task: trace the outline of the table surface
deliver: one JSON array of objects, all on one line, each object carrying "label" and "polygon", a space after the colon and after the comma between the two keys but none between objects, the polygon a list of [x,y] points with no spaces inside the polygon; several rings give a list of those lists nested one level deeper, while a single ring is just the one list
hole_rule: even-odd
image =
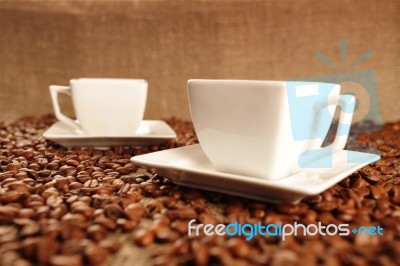
[{"label": "table surface", "polygon": [[[67,149],[45,140],[41,134],[55,122],[54,116],[49,115],[38,118],[23,118],[12,123],[0,123],[0,259],[3,265],[400,265],[400,139],[400,122],[387,124],[378,130],[357,134],[357,144],[377,148],[380,152],[381,160],[363,168],[319,195],[306,198],[298,204],[283,203],[279,204],[265,203],[228,195],[178,186],[154,172],[136,167],[128,161],[132,156],[197,143],[192,123],[174,119],[166,120],[177,133],[177,138],[159,146],[129,147],[115,146],[107,150],[73,148]],[[289,224],[299,223],[329,225],[349,224],[348,228],[353,229],[361,226],[383,228],[383,236],[351,233],[347,236],[302,235],[282,237],[257,235],[249,241],[245,240],[246,236],[188,236],[188,222],[192,219],[204,224],[234,223]]]}]

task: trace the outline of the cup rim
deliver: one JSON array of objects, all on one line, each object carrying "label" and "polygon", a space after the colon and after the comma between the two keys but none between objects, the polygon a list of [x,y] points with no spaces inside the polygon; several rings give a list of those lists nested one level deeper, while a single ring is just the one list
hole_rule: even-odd
[{"label": "cup rim", "polygon": [[147,80],[143,79],[138,79],[120,78],[97,78],[84,77],[80,78],[74,78],[69,81],[69,82],[72,86],[73,83],[82,82],[82,81],[85,82],[98,82],[117,83],[123,83],[130,82],[139,83],[148,84]]},{"label": "cup rim", "polygon": [[262,83],[266,82],[278,84],[291,83],[298,83],[302,82],[307,83],[314,83],[334,85],[340,85],[339,83],[327,82],[316,81],[302,80],[275,80],[255,79],[199,79],[196,78],[192,79],[188,79],[187,83],[188,85],[193,82],[241,82],[258,83]]}]

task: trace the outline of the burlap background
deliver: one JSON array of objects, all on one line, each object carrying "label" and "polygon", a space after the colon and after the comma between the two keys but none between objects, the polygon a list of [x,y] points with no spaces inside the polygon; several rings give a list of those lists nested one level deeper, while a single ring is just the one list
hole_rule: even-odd
[{"label": "burlap background", "polygon": [[[0,1],[0,120],[9,120],[25,115],[37,115],[52,112],[48,88],[49,84],[67,84],[69,79],[77,77],[119,77],[148,79],[150,88],[146,118],[166,118],[172,116],[189,119],[186,91],[186,81],[190,78],[284,79],[366,69],[376,71],[382,115],[385,121],[400,120],[400,0],[377,1],[367,0],[348,1],[290,0],[283,1],[275,0],[262,1],[258,0],[143,0],[123,1],[75,0],[53,1],[37,0],[33,1]],[[344,37],[348,43],[346,64],[341,68],[338,41]],[[315,55],[320,50],[338,67],[332,68],[315,59]],[[369,48],[374,55],[352,69],[351,64]]]}]

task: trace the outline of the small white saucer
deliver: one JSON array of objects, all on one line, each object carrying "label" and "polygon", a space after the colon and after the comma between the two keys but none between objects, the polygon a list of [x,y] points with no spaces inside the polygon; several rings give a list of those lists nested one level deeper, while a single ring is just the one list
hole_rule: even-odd
[{"label": "small white saucer", "polygon": [[96,147],[108,147],[114,145],[148,145],[159,144],[171,139],[176,138],[176,134],[172,128],[165,122],[161,120],[143,120],[140,124],[136,132],[130,136],[108,136],[86,135],[78,132],[73,128],[61,122],[57,122],[44,132],[43,136],[47,139],[66,147],[74,147],[78,146],[85,147],[91,146]]},{"label": "small white saucer", "polygon": [[[181,185],[224,193],[250,198],[263,201],[276,202],[298,202],[302,199],[307,196],[319,194],[348,176],[355,171],[371,163],[380,159],[379,155],[344,150],[334,153],[332,156],[333,168],[308,168],[299,173],[287,177],[279,180],[271,181],[258,178],[225,173],[216,171],[215,168],[205,155],[199,144],[189,146],[156,152],[130,158],[133,163],[148,169],[153,169],[159,174],[170,179],[175,183]],[[357,159],[360,163],[348,163],[346,158],[350,155],[353,160]]]}]

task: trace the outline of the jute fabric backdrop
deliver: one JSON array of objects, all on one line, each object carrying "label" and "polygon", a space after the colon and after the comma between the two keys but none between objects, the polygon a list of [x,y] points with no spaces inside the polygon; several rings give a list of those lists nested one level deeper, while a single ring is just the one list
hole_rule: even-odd
[{"label": "jute fabric backdrop", "polygon": [[[24,115],[37,115],[52,112],[48,86],[52,84],[67,84],[71,78],[94,77],[145,78],[149,83],[149,95],[145,118],[150,119],[174,117],[190,119],[186,90],[186,81],[191,78],[267,79],[282,80],[346,73],[354,73],[361,70],[367,70],[374,74],[383,121],[392,121],[400,119],[400,1],[393,0],[383,1],[364,0],[348,1],[327,1],[305,0],[300,1],[220,0],[163,0],[105,1],[83,0],[56,1],[33,0],[29,1],[0,1],[0,120],[11,120]],[[63,96],[64,110],[72,115],[70,100]],[[340,42],[345,49],[345,58],[340,51]],[[330,61],[322,62],[321,53]]]}]

